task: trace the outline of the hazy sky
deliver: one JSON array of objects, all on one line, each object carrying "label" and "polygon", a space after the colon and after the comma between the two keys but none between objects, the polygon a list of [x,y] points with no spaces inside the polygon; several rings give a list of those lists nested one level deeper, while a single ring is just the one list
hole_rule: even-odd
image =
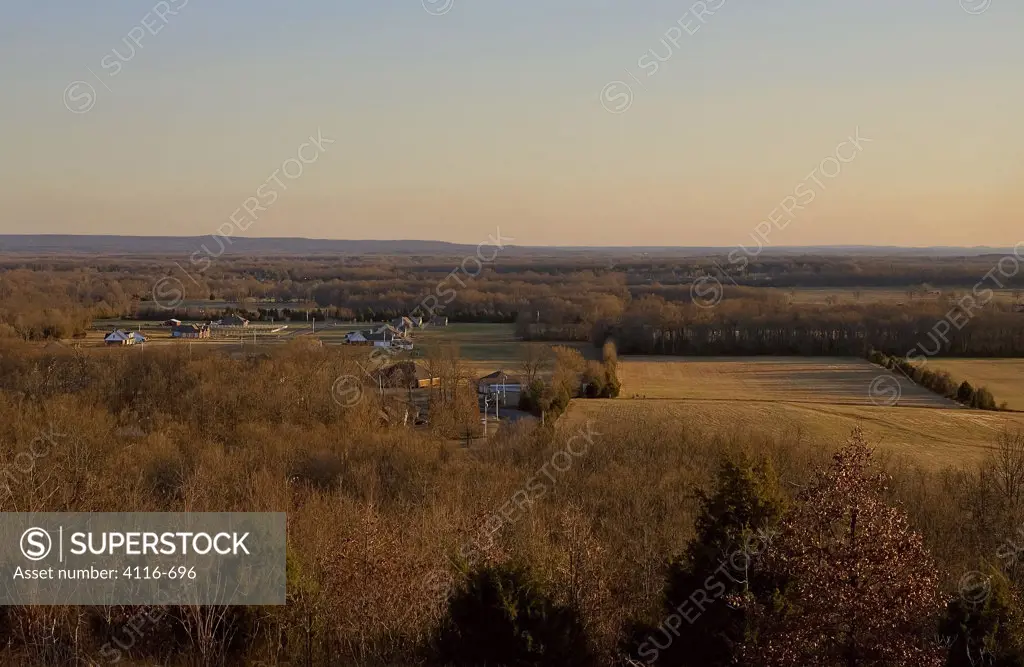
[{"label": "hazy sky", "polygon": [[[0,127],[0,233],[89,233],[189,235],[212,234],[246,203],[266,209],[236,215],[235,235],[483,241],[496,227],[522,245],[747,245],[758,223],[788,197],[793,219],[769,232],[771,244],[1012,245],[1024,239],[1024,3],[1017,0],[952,0],[708,0],[704,3],[626,0],[423,0],[262,0],[7,0],[0,8],[0,80],[4,88]],[[303,147],[308,164],[284,163],[318,132],[335,143]],[[839,148],[845,164],[829,157],[858,129],[862,140]]]}]

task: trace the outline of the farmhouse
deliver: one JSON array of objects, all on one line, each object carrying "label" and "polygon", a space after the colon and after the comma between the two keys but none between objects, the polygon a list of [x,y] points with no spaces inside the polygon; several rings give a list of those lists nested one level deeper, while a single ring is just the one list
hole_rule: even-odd
[{"label": "farmhouse", "polygon": [[516,393],[520,392],[522,388],[522,381],[519,376],[502,370],[498,370],[479,379],[477,385],[479,394]]},{"label": "farmhouse", "polygon": [[187,338],[191,339],[206,338],[210,338],[210,329],[208,325],[186,324],[184,325],[180,324],[172,327],[171,334],[172,338]]},{"label": "farmhouse", "polygon": [[132,345],[136,343],[138,339],[142,339],[140,335],[138,338],[134,332],[117,329],[106,335],[104,339],[105,344],[110,345]]},{"label": "farmhouse", "polygon": [[367,336],[372,332],[355,331],[346,334],[344,338],[346,343],[364,343],[368,342]]},{"label": "farmhouse", "polygon": [[405,337],[407,332],[400,329],[389,323],[388,324],[384,324],[372,330],[372,333],[377,334],[386,334],[392,337]]},{"label": "farmhouse", "polygon": [[398,331],[389,325],[384,325],[375,330],[351,332],[345,336],[345,342],[352,344],[362,344],[367,345],[371,344],[375,347],[396,348],[411,350],[413,347],[412,343],[405,337],[403,333]]},{"label": "farmhouse", "polygon": [[415,328],[415,324],[411,318],[407,317],[400,317],[393,320],[392,319],[391,326],[398,331],[403,333],[411,330]]},{"label": "farmhouse", "polygon": [[171,319],[167,320],[162,323],[163,326],[173,327],[181,325],[181,321],[172,317]]},{"label": "farmhouse", "polygon": [[249,325],[249,321],[246,319],[236,314],[232,314],[221,319],[218,323],[219,326],[239,326],[244,327]]}]

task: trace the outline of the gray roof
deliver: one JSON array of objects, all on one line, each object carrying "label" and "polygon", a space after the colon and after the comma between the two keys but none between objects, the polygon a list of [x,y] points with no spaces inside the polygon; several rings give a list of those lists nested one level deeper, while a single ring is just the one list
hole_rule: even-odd
[{"label": "gray roof", "polygon": [[501,370],[496,371],[480,378],[477,384],[485,385],[518,384],[522,384],[522,380],[518,375]]}]

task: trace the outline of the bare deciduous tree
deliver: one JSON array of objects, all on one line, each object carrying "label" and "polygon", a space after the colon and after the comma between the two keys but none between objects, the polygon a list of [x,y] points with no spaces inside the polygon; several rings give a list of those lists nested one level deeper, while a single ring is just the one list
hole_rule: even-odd
[{"label": "bare deciduous tree", "polygon": [[920,534],[910,528],[905,513],[882,500],[888,477],[873,470],[872,452],[858,429],[826,470],[819,471],[810,486],[800,494],[796,509],[783,521],[781,533],[767,551],[764,566],[788,582],[784,587],[785,610],[769,610],[747,602],[753,613],[760,614],[762,629],[755,642],[743,650],[746,664],[769,667],[900,665],[906,667],[937,667],[942,664],[942,651],[926,631],[944,607],[938,591],[939,575]]}]

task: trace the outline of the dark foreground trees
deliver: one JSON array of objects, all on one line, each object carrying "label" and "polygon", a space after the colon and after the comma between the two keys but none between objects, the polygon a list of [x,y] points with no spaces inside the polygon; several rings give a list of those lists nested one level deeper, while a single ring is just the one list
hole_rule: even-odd
[{"label": "dark foreground trees", "polygon": [[511,665],[534,665],[546,667],[589,667],[599,664],[584,632],[582,623],[574,609],[555,603],[532,574],[525,568],[502,566],[482,568],[471,574],[465,585],[448,600],[448,616],[443,621],[432,648],[432,661],[443,666]]}]

